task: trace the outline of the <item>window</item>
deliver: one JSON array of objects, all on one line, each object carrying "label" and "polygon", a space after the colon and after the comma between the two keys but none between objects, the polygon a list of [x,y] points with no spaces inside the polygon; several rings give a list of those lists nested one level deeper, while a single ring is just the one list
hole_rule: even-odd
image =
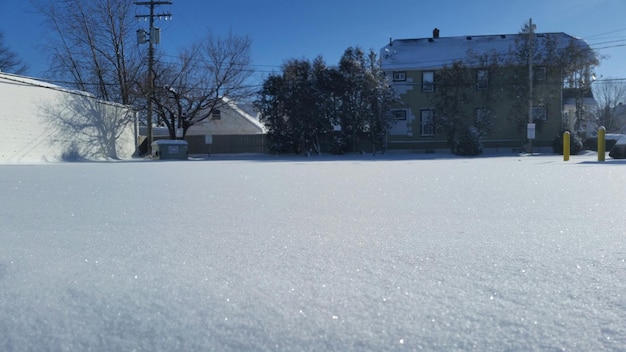
[{"label": "window", "polygon": [[430,109],[423,109],[425,110],[421,110],[420,123],[420,127],[421,135],[424,136],[433,136],[434,134],[434,111]]},{"label": "window", "polygon": [[393,118],[396,120],[406,120],[407,114],[406,110],[393,110]]},{"label": "window", "polygon": [[475,117],[474,126],[479,127],[479,128],[483,126],[489,125],[490,119],[490,110],[484,107],[478,107],[480,108],[475,108]]},{"label": "window", "polygon": [[434,90],[434,72],[430,71],[427,71],[422,73],[422,91],[425,92],[433,92]]},{"label": "window", "polygon": [[533,68],[533,72],[534,80],[537,81],[545,81],[547,78],[547,72],[546,67],[542,66],[541,66]]},{"label": "window", "polygon": [[214,111],[213,109],[212,115],[212,119],[215,120],[221,120],[221,111],[217,109],[215,109]]},{"label": "window", "polygon": [[406,81],[406,72],[402,71],[403,72],[393,72],[393,81]]},{"label": "window", "polygon": [[488,89],[488,70],[482,69],[480,69],[476,71],[476,89],[479,90],[484,90]]},{"label": "window", "polygon": [[532,108],[532,112],[533,120],[536,121],[543,121],[547,120],[547,115],[546,108],[542,106],[536,106]]}]

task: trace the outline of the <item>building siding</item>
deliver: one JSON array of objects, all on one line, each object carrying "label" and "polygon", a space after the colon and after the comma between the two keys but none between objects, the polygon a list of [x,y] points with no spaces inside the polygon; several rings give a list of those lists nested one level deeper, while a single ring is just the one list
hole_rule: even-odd
[{"label": "building siding", "polygon": [[[422,90],[422,81],[425,72],[434,72],[434,90],[438,91],[438,76],[444,68],[451,66],[452,60],[461,61],[466,68],[465,77],[475,77],[474,81],[465,80],[462,94],[467,97],[462,104],[467,126],[472,126],[476,108],[487,107],[492,113],[492,127],[490,133],[482,138],[483,144],[487,147],[514,147],[521,148],[526,142],[529,104],[526,92],[521,97],[516,95],[513,85],[523,81],[513,77],[522,74],[528,75],[527,67],[514,67],[498,62],[497,72],[492,72],[489,67],[482,67],[478,64],[469,63],[468,52],[472,51],[476,54],[493,51],[501,55],[508,52],[515,43],[515,35],[499,35],[493,36],[405,39],[393,41],[381,50],[382,68],[387,74],[402,103],[394,108],[405,110],[406,119],[398,121],[391,127],[388,140],[390,147],[416,145],[420,148],[440,148],[447,140],[446,133],[436,126],[434,135],[421,135],[421,112],[425,109],[434,109],[436,113],[434,98],[437,92],[426,92]],[[536,134],[533,143],[537,146],[550,146],[554,138],[563,126],[563,104],[562,97],[563,85],[560,68],[547,66],[534,64],[542,74],[544,69],[546,74],[542,79],[533,81],[533,106],[545,108],[546,120],[536,121]],[[487,89],[477,89],[477,70],[488,70]],[[565,45],[576,39],[563,33],[549,34],[558,40],[559,45]]]},{"label": "building siding", "polygon": [[93,159],[104,159],[109,158],[118,159],[131,158],[136,150],[136,116],[134,110],[129,107],[96,99],[87,93],[69,90],[30,78],[0,73],[0,122],[3,127],[0,131],[0,162],[14,162],[46,160],[51,161],[80,158]]}]

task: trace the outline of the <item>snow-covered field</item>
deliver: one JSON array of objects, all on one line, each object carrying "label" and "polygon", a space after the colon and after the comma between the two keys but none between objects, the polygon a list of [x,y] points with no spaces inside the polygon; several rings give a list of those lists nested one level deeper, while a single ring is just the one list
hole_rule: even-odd
[{"label": "snow-covered field", "polygon": [[121,162],[0,165],[0,351],[356,351],[471,350],[622,351],[626,350],[626,163],[608,158],[605,163],[595,162],[595,155],[573,156],[568,163],[553,155],[458,158],[440,155],[366,156],[233,159],[169,162]]}]

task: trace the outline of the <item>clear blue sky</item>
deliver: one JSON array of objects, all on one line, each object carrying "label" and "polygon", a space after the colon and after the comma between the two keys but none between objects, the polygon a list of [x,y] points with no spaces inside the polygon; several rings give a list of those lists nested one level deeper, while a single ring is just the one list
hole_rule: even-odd
[{"label": "clear blue sky", "polygon": [[[249,36],[253,41],[252,52],[253,63],[261,76],[277,69],[288,58],[314,58],[320,54],[329,65],[336,64],[346,48],[352,46],[378,50],[388,42],[390,37],[396,39],[429,37],[436,26],[440,29],[442,37],[450,36],[517,33],[523,24],[532,18],[539,32],[564,32],[584,39],[602,55],[608,57],[595,72],[598,77],[626,78],[626,0],[536,0],[518,1],[486,0],[432,0],[428,1],[392,0],[386,2],[367,0],[317,0],[313,1],[281,0],[256,1],[252,0],[206,1],[173,0],[173,4],[160,8],[173,14],[173,20],[157,22],[162,31],[160,48],[166,55],[176,55],[179,49],[202,37],[209,31],[219,35],[231,29],[236,34]],[[22,60],[31,66],[29,75],[41,78],[47,67],[46,58],[37,47],[41,42],[44,29],[41,16],[31,10],[27,0],[0,0],[0,31],[4,32],[7,47],[19,54]],[[137,6],[137,13],[146,13],[147,8]],[[147,27],[145,23],[138,21],[137,28]]]}]

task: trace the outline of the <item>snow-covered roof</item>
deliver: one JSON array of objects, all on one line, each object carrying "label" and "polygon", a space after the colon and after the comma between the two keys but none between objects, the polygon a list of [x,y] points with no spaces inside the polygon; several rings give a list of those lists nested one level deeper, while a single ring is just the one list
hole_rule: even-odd
[{"label": "snow-covered roof", "polygon": [[3,72],[0,71],[0,81],[7,84],[11,84],[41,88],[44,88],[66,93],[83,96],[96,99],[99,103],[127,108],[133,108],[129,105],[126,105],[115,102],[100,99],[91,93],[75,89],[68,88],[44,81],[40,79]]},{"label": "snow-covered roof", "polygon": [[[503,34],[499,35],[487,35],[408,39],[395,39],[381,49],[382,69],[387,70],[411,69],[415,70],[438,69],[459,60],[467,59],[469,51],[478,55],[490,53],[506,54],[516,47],[516,42],[521,38],[521,34]],[[547,38],[555,39],[559,48],[565,47],[573,40],[587,48],[588,44],[584,40],[573,37],[565,33],[560,32],[556,33],[537,33],[534,38],[541,49]]]},{"label": "snow-covered roof", "polygon": [[[212,135],[235,134],[261,134],[266,132],[264,125],[259,120],[242,109],[239,104],[225,97],[222,97],[224,104],[217,109],[221,111],[221,118],[217,121],[209,117],[201,120],[199,118],[193,121],[194,122],[187,132],[188,136],[199,135]],[[169,131],[167,127],[160,127],[154,126],[152,129],[153,136],[169,136]],[[139,135],[147,136],[147,126],[139,126]],[[200,116],[207,116],[201,113]]]},{"label": "snow-covered roof", "polygon": [[164,144],[162,145],[171,145],[175,144],[180,145],[188,145],[188,142],[185,140],[157,140],[153,142],[152,141],[152,146]]},{"label": "snow-covered roof", "polygon": [[67,91],[67,89],[57,85],[39,80],[34,78],[3,72],[0,71],[0,79],[4,80],[8,83],[9,81],[15,84],[35,86],[43,88],[48,88]]},{"label": "snow-covered roof", "polygon": [[265,126],[256,118],[245,110],[238,104],[226,97],[222,98],[230,108],[238,114],[249,123],[253,125],[253,126],[261,131],[265,131]]},{"label": "snow-covered roof", "polygon": [[196,121],[190,128],[187,134],[190,135],[215,134],[260,134],[265,133],[265,127],[260,121],[239,107],[239,104],[227,97],[222,97],[222,103],[215,109],[220,111],[222,116],[219,120],[207,118]]}]

